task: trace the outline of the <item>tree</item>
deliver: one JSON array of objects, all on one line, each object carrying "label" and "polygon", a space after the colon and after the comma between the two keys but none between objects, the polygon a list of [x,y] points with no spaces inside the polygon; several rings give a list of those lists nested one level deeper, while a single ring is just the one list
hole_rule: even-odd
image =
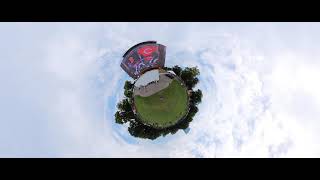
[{"label": "tree", "polygon": [[190,81],[190,84],[191,88],[194,88],[199,81],[200,80],[196,77],[194,78]]},{"label": "tree", "polygon": [[200,75],[200,72],[198,68],[197,67],[193,67],[191,68],[186,68],[191,72],[192,76],[192,77],[196,77],[196,76]]},{"label": "tree", "polygon": [[187,116],[185,119],[178,124],[176,129],[184,129],[188,128],[189,124],[189,123],[192,119],[191,118]]},{"label": "tree", "polygon": [[143,124],[138,121],[131,121],[128,130],[129,132],[132,136],[141,138],[154,140],[155,139],[160,136],[161,136],[162,132],[161,130],[155,129],[151,127],[147,126]]},{"label": "tree", "polygon": [[124,103],[125,99],[121,101],[117,104],[117,108],[121,111],[124,111],[125,107],[124,109]]},{"label": "tree", "polygon": [[198,111],[198,109],[196,105],[192,104],[190,104],[190,108],[189,111],[188,116],[192,119]]},{"label": "tree", "polygon": [[129,121],[129,118],[125,116],[125,112],[121,112],[117,111],[115,114],[116,123],[121,124],[123,124]]},{"label": "tree", "polygon": [[121,111],[128,112],[132,111],[132,108],[130,103],[128,99],[124,99],[119,103],[117,104],[117,108]]},{"label": "tree", "polygon": [[132,90],[133,86],[134,85],[130,82],[132,81],[125,81],[124,89],[127,90]]},{"label": "tree", "polygon": [[126,90],[125,89],[124,94],[127,98],[132,98],[133,94],[133,91],[131,90]]},{"label": "tree", "polygon": [[172,72],[173,70],[174,72],[177,76],[180,76],[181,75],[181,71],[182,71],[181,67],[180,67],[177,65],[176,65],[172,68]]},{"label": "tree", "polygon": [[193,104],[197,105],[201,102],[202,98],[202,92],[199,88],[197,91],[193,91],[191,95],[190,99]]},{"label": "tree", "polygon": [[123,121],[119,111],[118,110],[115,114],[115,117],[116,123],[121,124],[123,124]]},{"label": "tree", "polygon": [[119,110],[115,114],[116,123],[122,124],[132,120],[135,119],[135,115],[131,107],[131,104],[126,98],[119,103],[118,104],[117,106]]},{"label": "tree", "polygon": [[200,73],[198,68],[196,67],[191,67],[193,68],[186,67],[185,69],[181,71],[181,75],[180,76],[181,78],[185,83],[188,89],[190,90],[198,83],[199,79],[197,77]]},{"label": "tree", "polygon": [[132,81],[126,81],[124,87],[124,94],[126,97],[131,99],[133,95],[133,86],[135,85],[130,82]]}]

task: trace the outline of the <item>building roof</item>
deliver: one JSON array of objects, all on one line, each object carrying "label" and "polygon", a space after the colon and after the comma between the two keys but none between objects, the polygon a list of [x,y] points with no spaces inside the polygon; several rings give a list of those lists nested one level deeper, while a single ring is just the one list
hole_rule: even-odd
[{"label": "building roof", "polygon": [[148,71],[145,73],[140,77],[139,78],[135,83],[135,86],[138,87],[145,86],[154,81],[158,81],[159,79],[159,70],[157,69],[152,70]]}]

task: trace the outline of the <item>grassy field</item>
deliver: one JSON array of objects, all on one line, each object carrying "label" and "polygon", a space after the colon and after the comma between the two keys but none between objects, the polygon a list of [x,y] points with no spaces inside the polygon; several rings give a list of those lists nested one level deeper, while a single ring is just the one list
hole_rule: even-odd
[{"label": "grassy field", "polygon": [[161,128],[168,127],[173,125],[180,119],[184,116],[187,110],[187,102],[188,98],[185,86],[180,84],[180,82],[174,79],[167,88],[160,91],[148,97],[135,96],[135,103],[137,111],[143,123],[148,124],[152,126],[157,128]]}]

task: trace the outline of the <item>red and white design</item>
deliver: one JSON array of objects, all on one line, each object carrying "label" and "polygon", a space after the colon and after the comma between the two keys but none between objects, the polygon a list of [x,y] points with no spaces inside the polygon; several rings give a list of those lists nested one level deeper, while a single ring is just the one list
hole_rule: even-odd
[{"label": "red and white design", "polygon": [[138,48],[138,52],[137,50],[138,54],[143,56],[144,57],[148,57],[144,59],[148,60],[151,60],[152,59],[152,55],[154,52],[158,52],[158,46],[151,45],[149,46],[144,46],[139,49]]},{"label": "red and white design", "polygon": [[147,42],[145,43],[139,43],[138,45],[134,46],[127,51],[121,64],[121,66],[129,75],[135,79],[138,78],[141,73],[146,71],[146,70],[158,67],[163,67],[165,62],[165,46],[161,45],[162,44],[157,44],[154,42]]}]

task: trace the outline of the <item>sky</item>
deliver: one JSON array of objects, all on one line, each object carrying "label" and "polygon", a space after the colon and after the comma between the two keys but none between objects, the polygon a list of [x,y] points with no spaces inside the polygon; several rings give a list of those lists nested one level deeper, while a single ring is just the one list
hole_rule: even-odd
[{"label": "sky", "polygon": [[[320,157],[320,93],[320,33],[320,23],[262,23],[256,22],[238,23],[176,23],[124,23],[33,23],[0,23],[0,157],[178,157],[198,158],[215,157],[258,157],[267,158],[290,157]],[[200,70],[200,83],[195,87],[202,90],[203,98],[199,111],[190,125],[190,131],[187,135],[181,130],[175,134],[161,137],[154,141],[131,137],[127,130],[127,125],[119,125],[115,123],[114,116],[117,102],[123,98],[123,81],[131,79],[120,67],[121,57],[126,50],[137,43],[153,39],[167,47],[166,65],[197,66]]]}]

